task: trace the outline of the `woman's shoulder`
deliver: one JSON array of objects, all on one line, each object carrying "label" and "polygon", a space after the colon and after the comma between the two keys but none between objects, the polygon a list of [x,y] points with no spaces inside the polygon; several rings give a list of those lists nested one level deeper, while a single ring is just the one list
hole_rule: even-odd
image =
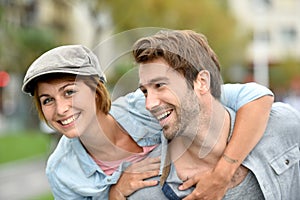
[{"label": "woman's shoulder", "polygon": [[64,136],[62,136],[53,152],[50,155],[47,162],[47,168],[45,169],[51,168],[55,168],[64,158],[68,156],[70,151],[71,151],[71,147],[70,142],[71,144],[71,139],[68,138]]}]

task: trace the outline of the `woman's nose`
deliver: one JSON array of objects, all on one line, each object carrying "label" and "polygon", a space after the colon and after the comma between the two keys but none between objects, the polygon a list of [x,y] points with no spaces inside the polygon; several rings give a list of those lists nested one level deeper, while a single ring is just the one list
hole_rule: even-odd
[{"label": "woman's nose", "polygon": [[56,101],[56,108],[57,114],[62,115],[63,115],[68,112],[68,111],[71,107],[71,103],[67,100],[64,100],[60,99]]}]

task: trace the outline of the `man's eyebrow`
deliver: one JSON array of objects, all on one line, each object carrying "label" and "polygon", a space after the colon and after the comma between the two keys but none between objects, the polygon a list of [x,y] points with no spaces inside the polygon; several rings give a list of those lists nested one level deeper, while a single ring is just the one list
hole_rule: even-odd
[{"label": "man's eyebrow", "polygon": [[169,82],[169,79],[166,77],[158,77],[150,80],[146,83],[139,83],[139,88],[143,87],[145,85],[149,85],[154,84],[160,81],[164,81]]}]

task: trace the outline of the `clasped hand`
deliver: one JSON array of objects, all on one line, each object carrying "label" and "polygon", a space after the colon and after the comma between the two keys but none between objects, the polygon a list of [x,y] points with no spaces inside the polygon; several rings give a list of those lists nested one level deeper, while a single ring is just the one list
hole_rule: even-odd
[{"label": "clasped hand", "polygon": [[183,200],[194,200],[198,199],[213,200],[221,200],[224,196],[229,186],[230,180],[230,179],[221,176],[213,170],[209,170],[209,171],[196,174],[193,177],[186,181],[180,186],[179,185],[179,190],[185,190],[193,186],[195,186],[195,188],[192,193],[185,197]]},{"label": "clasped hand", "polygon": [[[134,192],[142,188],[157,185],[159,181],[153,180],[146,180],[152,177],[158,176],[160,167],[160,158],[158,157],[156,158],[147,158],[139,162],[135,163],[134,163],[127,168],[122,174],[119,179],[116,185],[112,186],[111,185],[110,194],[110,199],[122,199],[121,197],[123,196],[123,200]],[[115,198],[118,196],[120,198]]]}]

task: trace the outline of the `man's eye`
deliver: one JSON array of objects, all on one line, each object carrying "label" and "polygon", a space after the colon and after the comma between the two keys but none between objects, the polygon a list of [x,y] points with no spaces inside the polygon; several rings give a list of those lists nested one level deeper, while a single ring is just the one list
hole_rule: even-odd
[{"label": "man's eye", "polygon": [[145,89],[141,89],[141,90],[145,97],[147,96],[147,90]]},{"label": "man's eye", "polygon": [[165,83],[156,83],[155,86],[157,88],[159,88],[165,85]]}]

